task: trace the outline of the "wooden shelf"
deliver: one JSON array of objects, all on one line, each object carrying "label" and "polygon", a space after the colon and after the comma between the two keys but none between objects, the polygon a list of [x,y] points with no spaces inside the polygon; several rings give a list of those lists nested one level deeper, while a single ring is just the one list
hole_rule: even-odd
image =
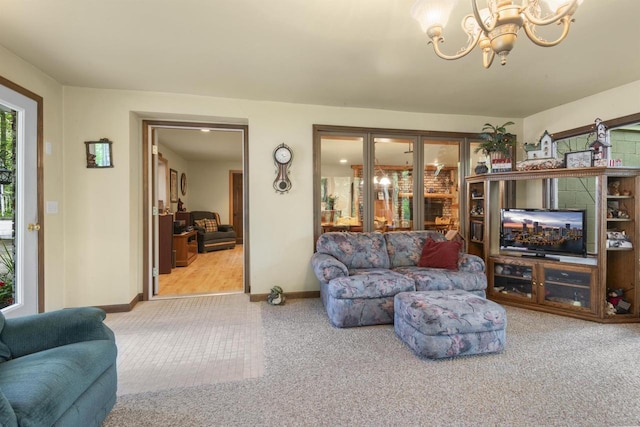
[{"label": "wooden shelf", "polygon": [[[455,194],[447,193],[424,193],[424,197],[427,198],[448,198],[453,199],[457,197]],[[406,193],[400,192],[399,195],[401,197],[406,197],[411,198],[413,197],[413,193]]]}]

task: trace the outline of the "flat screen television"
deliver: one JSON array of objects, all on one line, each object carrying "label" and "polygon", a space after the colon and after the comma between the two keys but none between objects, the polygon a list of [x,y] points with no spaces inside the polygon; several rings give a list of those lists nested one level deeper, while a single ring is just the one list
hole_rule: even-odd
[{"label": "flat screen television", "polygon": [[502,208],[501,212],[500,231],[500,249],[523,252],[523,255],[538,256],[542,257],[551,254],[579,256],[586,256],[586,235],[586,210],[553,209],[512,209]]}]

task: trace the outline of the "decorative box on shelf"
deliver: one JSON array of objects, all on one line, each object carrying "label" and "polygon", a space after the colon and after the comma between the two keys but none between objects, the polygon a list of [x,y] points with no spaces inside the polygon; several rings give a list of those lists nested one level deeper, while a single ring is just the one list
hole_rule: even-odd
[{"label": "decorative box on shelf", "polygon": [[501,172],[511,172],[512,170],[512,163],[511,159],[505,158],[501,158],[503,159],[492,159],[491,162],[491,171],[492,173]]}]

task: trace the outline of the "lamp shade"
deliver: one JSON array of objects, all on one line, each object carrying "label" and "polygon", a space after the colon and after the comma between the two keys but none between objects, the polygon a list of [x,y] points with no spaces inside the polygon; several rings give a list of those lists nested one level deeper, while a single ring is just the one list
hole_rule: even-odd
[{"label": "lamp shade", "polygon": [[[551,13],[556,13],[561,7],[566,5],[568,4],[570,0],[541,0],[542,3],[546,5]],[[578,0],[578,5],[580,5],[581,4],[583,0]]]},{"label": "lamp shade", "polygon": [[416,0],[411,9],[411,16],[418,22],[425,33],[430,27],[435,26],[443,27],[447,24],[452,11],[458,0]]}]

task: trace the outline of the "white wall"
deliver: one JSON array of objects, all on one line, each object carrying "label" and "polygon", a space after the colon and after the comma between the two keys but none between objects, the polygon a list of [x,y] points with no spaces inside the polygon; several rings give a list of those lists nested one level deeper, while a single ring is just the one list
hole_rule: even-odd
[{"label": "white wall", "polygon": [[230,224],[229,211],[230,207],[229,198],[229,172],[233,170],[242,171],[242,162],[216,161],[189,161],[189,187],[190,203],[187,210],[199,211],[200,210],[217,212],[220,216],[221,224]]}]

